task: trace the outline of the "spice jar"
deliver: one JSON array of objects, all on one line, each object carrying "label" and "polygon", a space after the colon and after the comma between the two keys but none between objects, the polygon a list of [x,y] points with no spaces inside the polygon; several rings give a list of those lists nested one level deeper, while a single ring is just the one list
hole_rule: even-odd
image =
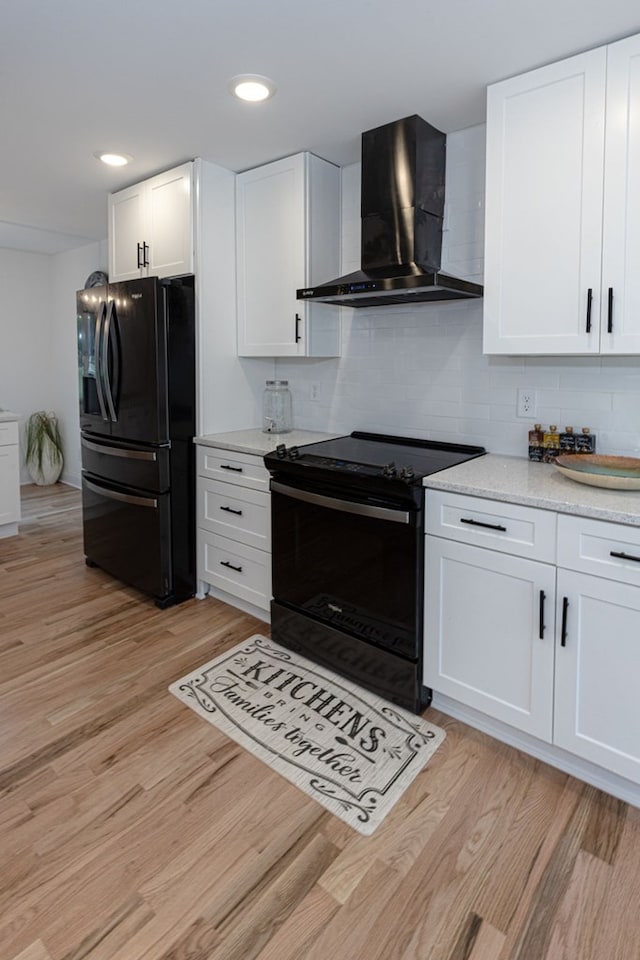
[{"label": "spice jar", "polygon": [[566,453],[574,453],[576,448],[576,437],[573,431],[573,426],[566,426],[564,432],[560,434],[559,443],[560,451]]},{"label": "spice jar", "polygon": [[528,437],[529,459],[535,461],[543,461],[543,453],[544,433],[541,424],[535,424],[533,429],[528,431]]},{"label": "spice jar", "polygon": [[591,454],[595,453],[596,445],[596,436],[590,432],[590,428],[586,427],[582,427],[580,435],[576,436],[576,452],[579,453]]},{"label": "spice jar", "polygon": [[292,399],[287,380],[267,380],[265,389],[263,393],[263,433],[283,433],[292,431]]},{"label": "spice jar", "polygon": [[544,431],[543,448],[544,446],[543,457],[543,462],[554,462],[560,451],[559,443],[560,439],[557,427],[556,425],[550,425],[548,429]]}]

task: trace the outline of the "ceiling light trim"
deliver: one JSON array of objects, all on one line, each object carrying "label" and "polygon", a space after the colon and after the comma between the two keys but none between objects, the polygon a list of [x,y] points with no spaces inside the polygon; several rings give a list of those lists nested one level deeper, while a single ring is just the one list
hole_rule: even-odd
[{"label": "ceiling light trim", "polygon": [[256,74],[240,74],[232,78],[227,84],[227,89],[233,97],[244,102],[253,103],[262,103],[272,98],[275,94],[277,90],[276,84],[269,78],[265,76]]},{"label": "ceiling light trim", "polygon": [[94,152],[94,157],[100,160],[108,166],[117,167],[125,166],[132,162],[134,158],[131,155],[107,150],[102,150]]}]

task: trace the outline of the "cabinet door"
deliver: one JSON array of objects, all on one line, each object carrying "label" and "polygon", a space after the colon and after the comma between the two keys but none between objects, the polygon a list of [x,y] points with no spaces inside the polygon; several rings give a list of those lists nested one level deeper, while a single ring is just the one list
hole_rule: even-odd
[{"label": "cabinet door", "polygon": [[192,172],[193,164],[189,162],[159,175],[147,181],[148,201],[148,227],[145,241],[148,246],[148,276],[170,277],[193,272],[193,251]]},{"label": "cabinet door", "polygon": [[426,562],[424,669],[425,685],[543,740],[551,743],[553,692],[555,567],[427,535]]},{"label": "cabinet door", "polygon": [[18,445],[0,445],[0,525],[17,522],[20,518],[20,485],[19,478]]},{"label": "cabinet door", "polygon": [[602,315],[601,352],[614,354],[640,353],[640,225],[640,34],[609,46],[607,52],[607,100],[602,283]]},{"label": "cabinet door", "polygon": [[488,89],[484,320],[484,352],[500,354],[531,354],[598,353],[599,341],[605,97],[606,48],[601,48],[493,85]]},{"label": "cabinet door", "polygon": [[108,202],[109,223],[108,227],[109,239],[109,278],[111,282],[136,279],[146,274],[146,270],[142,266],[142,245],[145,241],[146,227],[146,207],[147,201],[145,184],[141,183],[109,195]]},{"label": "cabinet door", "polygon": [[238,351],[241,356],[286,356],[305,355],[306,304],[296,301],[296,289],[306,284],[305,258],[306,244],[306,180],[305,155],[299,154],[239,175],[237,179],[237,247]]},{"label": "cabinet door", "polygon": [[567,601],[565,641],[562,646],[561,629],[557,640],[554,744],[640,784],[640,711],[638,707],[638,679],[640,660],[640,588],[562,569],[558,572],[557,617],[561,626],[563,607]]}]

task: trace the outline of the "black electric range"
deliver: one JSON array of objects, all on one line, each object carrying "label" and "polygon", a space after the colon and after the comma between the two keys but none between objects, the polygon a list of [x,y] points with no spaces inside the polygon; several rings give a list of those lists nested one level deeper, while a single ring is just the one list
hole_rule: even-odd
[{"label": "black electric range", "polygon": [[273,639],[417,713],[431,701],[431,691],[424,686],[422,676],[424,543],[424,477],[486,453],[484,447],[359,432],[297,448],[282,444],[263,458],[271,474],[273,602],[271,607]]}]

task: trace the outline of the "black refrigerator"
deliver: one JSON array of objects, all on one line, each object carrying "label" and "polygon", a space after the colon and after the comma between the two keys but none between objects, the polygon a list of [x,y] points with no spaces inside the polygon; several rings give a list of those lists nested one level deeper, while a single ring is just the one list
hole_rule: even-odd
[{"label": "black refrigerator", "polygon": [[84,552],[88,566],[96,566],[151,597],[161,609],[195,595],[195,458],[193,441],[195,430],[195,319],[193,275],[164,280],[145,278],[82,290],[77,292],[78,362],[81,439]]}]

